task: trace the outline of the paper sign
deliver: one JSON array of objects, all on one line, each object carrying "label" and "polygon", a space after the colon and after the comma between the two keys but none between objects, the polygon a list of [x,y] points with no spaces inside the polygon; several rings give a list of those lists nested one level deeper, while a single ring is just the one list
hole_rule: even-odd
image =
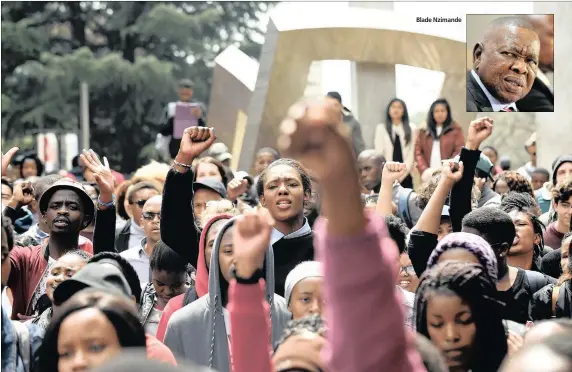
[{"label": "paper sign", "polygon": [[198,107],[198,103],[188,103],[178,102],[175,109],[173,134],[173,138],[180,139],[182,138],[184,130],[189,127],[198,125],[198,117],[194,116],[191,111],[194,107]]}]

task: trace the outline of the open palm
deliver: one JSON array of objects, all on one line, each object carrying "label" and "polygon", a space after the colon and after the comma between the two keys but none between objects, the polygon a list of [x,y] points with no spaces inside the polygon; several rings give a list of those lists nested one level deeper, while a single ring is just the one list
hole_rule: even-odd
[{"label": "open palm", "polygon": [[105,194],[109,195],[113,193],[115,184],[115,180],[107,162],[107,160],[104,156],[104,161],[106,164],[102,163],[96,153],[92,150],[84,150],[80,157],[83,163],[90,171],[94,173],[94,176],[102,194]]}]

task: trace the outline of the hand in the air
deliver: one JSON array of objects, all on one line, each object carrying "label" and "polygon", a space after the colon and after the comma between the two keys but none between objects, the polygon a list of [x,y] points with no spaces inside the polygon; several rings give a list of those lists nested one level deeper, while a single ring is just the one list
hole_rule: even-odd
[{"label": "hand in the air", "polygon": [[462,161],[458,163],[451,161],[446,161],[448,162],[443,162],[442,175],[444,179],[453,183],[456,183],[461,180],[463,174],[464,166]]},{"label": "hand in the air", "polygon": [[488,117],[482,117],[472,121],[469,126],[466,144],[466,147],[471,150],[478,150],[479,146],[485,140],[492,134],[493,128],[493,120]]},{"label": "hand in the air", "polygon": [[6,154],[2,154],[1,157],[1,173],[0,173],[3,177],[5,175],[8,167],[9,167],[11,160],[14,155],[19,149],[18,147],[13,147],[7,151]]},{"label": "hand in the air", "polygon": [[390,183],[392,186],[394,182],[402,179],[407,172],[407,168],[405,164],[397,162],[385,162],[382,173],[382,183]]},{"label": "hand in the air", "polygon": [[237,198],[248,190],[249,186],[248,180],[244,179],[235,178],[228,183],[227,190],[227,199],[234,202]]},{"label": "hand in the air", "polygon": [[262,268],[263,263],[266,251],[270,243],[270,237],[274,222],[268,211],[264,207],[256,210],[248,210],[236,220],[233,239],[234,261],[237,275],[242,278],[250,278],[258,268]]},{"label": "hand in the air", "polygon": [[103,158],[105,165],[101,162],[97,154],[92,150],[83,149],[83,153],[79,156],[86,168],[88,168],[93,173],[100,190],[100,199],[104,202],[108,202],[112,200],[112,195],[114,191],[115,183],[115,179],[111,171],[106,157]]},{"label": "hand in the air", "polygon": [[23,181],[21,182],[16,182],[14,185],[12,197],[8,203],[8,206],[15,209],[23,206],[28,205],[34,200],[34,190],[30,181]]},{"label": "hand in the air", "polygon": [[185,129],[182,137],[178,155],[177,156],[177,160],[185,164],[191,164],[194,159],[198,157],[212,145],[216,139],[216,136],[214,132],[214,128],[193,126]]}]

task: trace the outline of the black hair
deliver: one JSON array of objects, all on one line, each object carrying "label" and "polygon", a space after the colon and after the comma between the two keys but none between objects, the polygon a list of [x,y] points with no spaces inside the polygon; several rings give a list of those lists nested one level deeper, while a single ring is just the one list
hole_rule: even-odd
[{"label": "black hair", "polygon": [[387,226],[390,237],[394,240],[399,250],[399,254],[407,253],[406,238],[410,231],[406,224],[398,217],[393,215],[389,215],[385,217],[385,222]]},{"label": "black hair", "polygon": [[567,202],[572,196],[572,180],[566,180],[561,183],[557,185],[552,189],[552,193],[553,201],[556,205],[559,202]]},{"label": "black hair", "polygon": [[416,331],[430,339],[427,322],[427,306],[431,296],[436,294],[455,295],[467,303],[472,313],[472,318],[475,324],[476,332],[472,350],[472,358],[468,368],[474,372],[482,372],[497,371],[507,353],[507,345],[505,329],[501,317],[502,304],[496,300],[497,293],[495,285],[481,265],[454,261],[448,261],[439,264],[425,271],[421,277],[415,300]]},{"label": "black hair", "polygon": [[480,232],[482,237],[492,246],[498,244],[506,243],[510,247],[514,240],[516,233],[514,224],[508,213],[495,207],[481,207],[473,210],[464,217],[462,221],[462,227],[472,228]]},{"label": "black hair", "polygon": [[197,177],[200,164],[207,163],[214,164],[217,168],[221,176],[222,182],[225,188],[227,187],[229,180],[226,169],[225,168],[223,163],[212,157],[208,156],[200,159],[197,162],[194,169],[195,169],[193,180],[193,182],[197,182]]},{"label": "black hair", "polygon": [[12,182],[7,178],[6,177],[2,177],[1,180],[1,184],[8,186],[11,190],[13,193],[13,187],[14,187]]},{"label": "black hair", "polygon": [[540,210],[536,200],[528,193],[510,192],[502,196],[500,209],[507,213],[515,211],[524,213],[528,216],[533,226],[534,233],[539,235],[540,239],[540,244],[534,246],[534,250],[533,261],[536,260],[543,250],[544,248],[544,233],[545,227],[538,217],[540,216]]},{"label": "black hair", "polygon": [[190,267],[183,258],[161,240],[159,240],[153,249],[150,259],[150,268],[153,270],[163,271],[178,273],[187,273],[190,271]]},{"label": "black hair", "polygon": [[131,264],[122,256],[118,253],[114,252],[100,252],[92,257],[87,263],[98,262],[104,259],[109,259],[113,260],[117,262],[130,288],[132,294],[135,298],[138,305],[141,299],[141,286],[139,278],[135,270]]},{"label": "black hair", "polygon": [[[427,182],[422,183],[417,193],[417,196],[415,202],[418,207],[422,210],[424,210],[428,203],[431,197],[434,193],[440,181],[442,174],[440,170],[435,173],[432,176]],[[445,203],[448,204],[448,201]]]},{"label": "black hair", "polygon": [[88,290],[80,292],[67,301],[53,317],[46,330],[39,352],[39,363],[40,371],[53,372],[58,370],[58,366],[59,354],[57,349],[61,326],[65,319],[77,312],[87,309],[96,309],[100,311],[114,327],[119,343],[123,348],[132,347],[146,348],[146,338],[144,329],[137,316],[137,312],[135,306],[125,298],[104,293],[105,292]]},{"label": "black hair", "polygon": [[64,178],[60,175],[49,175],[38,178],[33,186],[34,188],[34,196],[35,200],[39,202],[42,196],[45,192],[48,189],[55,183]]},{"label": "black hair", "polygon": [[36,176],[40,176],[43,174],[44,170],[44,166],[42,162],[36,154],[31,154],[23,157],[21,161],[20,174],[20,178],[24,178],[23,174],[23,170],[24,162],[28,159],[29,159],[33,160],[36,164],[37,169],[37,173]]},{"label": "black hair", "polygon": [[405,136],[405,140],[406,144],[410,143],[412,135],[412,131],[410,126],[408,110],[406,105],[404,101],[398,98],[393,98],[389,103],[386,109],[386,115],[385,126],[387,131],[390,136],[392,132],[392,121],[390,115],[390,107],[394,102],[398,102],[402,105],[403,109],[403,115],[401,120]]},{"label": "black hair", "polygon": [[182,79],[178,81],[177,88],[193,88],[194,84],[192,80],[188,79]]},{"label": "black hair", "polygon": [[418,333],[415,333],[415,341],[417,350],[422,359],[424,365],[427,371],[428,372],[448,372],[448,369],[441,353],[433,343],[426,337]]},{"label": "black hair", "polygon": [[14,233],[13,226],[11,220],[7,217],[3,215],[2,214],[1,225],[2,229],[2,233],[5,234],[9,250],[10,251],[13,249],[14,245]]},{"label": "black hair", "polygon": [[128,202],[129,204],[133,204],[135,202],[131,199],[134,193],[143,189],[152,189],[160,193],[162,191],[158,189],[156,184],[152,182],[148,181],[142,181],[135,184],[131,187],[131,190],[128,189],[129,193]]},{"label": "black hair", "polygon": [[321,336],[325,336],[327,330],[325,321],[321,317],[319,314],[314,314],[303,317],[299,319],[289,321],[282,334],[281,338],[276,345],[276,349],[284,342],[290,337],[306,332],[317,334]]},{"label": "black hair", "polygon": [[519,173],[515,171],[506,171],[501,173],[498,177],[494,182],[492,188],[494,190],[496,190],[496,186],[499,180],[502,180],[506,182],[510,192],[511,191],[521,193],[527,193],[533,197],[534,197],[534,193],[533,188],[531,182]]},{"label": "black hair", "polygon": [[325,95],[336,100],[341,104],[342,104],[342,98],[339,92],[335,91],[330,91]]},{"label": "black hair", "polygon": [[443,123],[441,127],[446,128],[451,125],[452,121],[453,121],[452,116],[451,108],[447,100],[442,98],[438,99],[431,104],[426,121],[429,130],[435,139],[437,135],[436,129],[437,125],[433,115],[436,106],[440,104],[445,105],[447,110],[447,118]]},{"label": "black hair", "polygon": [[535,168],[532,172],[532,174],[538,174],[546,176],[548,182],[550,179],[550,174],[548,170],[544,168]]},{"label": "black hair", "polygon": [[304,193],[311,193],[312,186],[311,184],[311,180],[307,172],[301,164],[297,161],[292,159],[286,158],[280,158],[269,165],[265,170],[260,173],[258,180],[256,184],[256,188],[258,197],[263,196],[264,192],[264,187],[265,177],[269,170],[276,166],[285,165],[290,167],[294,169],[300,175],[302,182]]},{"label": "black hair", "polygon": [[268,153],[274,156],[275,161],[276,160],[280,159],[280,155],[278,151],[276,149],[269,147],[264,147],[260,149],[259,149],[256,154],[257,156],[263,153]]}]

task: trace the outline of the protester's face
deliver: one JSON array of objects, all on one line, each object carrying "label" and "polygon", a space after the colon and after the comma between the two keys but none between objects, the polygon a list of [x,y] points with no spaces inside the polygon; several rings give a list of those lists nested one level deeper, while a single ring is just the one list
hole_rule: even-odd
[{"label": "protester's face", "polygon": [[419,283],[419,279],[416,274],[411,261],[407,253],[402,253],[399,258],[399,271],[396,284],[405,290],[410,292],[415,293]]},{"label": "protester's face", "polygon": [[436,124],[440,125],[444,123],[448,117],[448,113],[447,106],[444,104],[439,103],[441,104],[437,104],[434,106],[433,115],[433,119],[435,120]]},{"label": "protester's face", "polygon": [[572,211],[572,197],[567,200],[563,201],[559,201],[555,206],[555,210],[558,216],[558,220],[562,222],[565,226],[570,226]]},{"label": "protester's face", "polygon": [[556,182],[557,184],[562,183],[565,179],[570,178],[572,177],[572,162],[567,162],[565,163],[564,163],[558,168],[556,176]]},{"label": "protester's face", "polygon": [[536,32],[523,28],[512,26],[508,27],[498,27],[496,33],[490,33],[490,38],[485,43],[480,55],[475,54],[474,65],[481,80],[493,96],[505,103],[515,102],[523,98],[530,90],[537,73],[540,48],[540,43]]},{"label": "protester's face", "polygon": [[11,188],[7,185],[3,184],[1,186],[1,199],[3,204],[6,205],[7,205],[11,198],[13,193]]},{"label": "protester's face", "polygon": [[544,174],[536,173],[532,173],[531,180],[534,191],[538,190],[543,187],[543,185],[550,179]]},{"label": "protester's face", "polygon": [[214,179],[220,182],[222,182],[222,176],[218,168],[215,164],[209,163],[200,163],[197,167],[197,176],[195,180],[200,181],[206,178]]},{"label": "protester's face", "polygon": [[131,194],[131,200],[132,204],[130,204],[130,208],[132,215],[133,220],[136,224],[140,226],[142,217],[142,211],[145,204],[150,198],[159,194],[155,189],[147,188],[141,189],[136,191]]},{"label": "protester's face", "polygon": [[304,215],[307,217],[313,210],[319,202],[318,185],[317,181],[313,179],[312,178],[311,183],[312,190],[309,198],[304,205]]},{"label": "protester's face", "polygon": [[58,356],[58,372],[70,372],[85,371],[100,366],[121,353],[121,347],[117,333],[113,325],[102,312],[94,308],[87,308],[73,313],[61,322],[57,343]]},{"label": "protester's face", "polygon": [[79,231],[83,228],[84,212],[84,206],[80,197],[75,191],[66,189],[60,189],[53,194],[48,204],[48,207],[43,218],[46,222],[48,229],[53,233],[66,233]]},{"label": "protester's face", "polygon": [[143,227],[147,240],[151,242],[156,242],[160,240],[160,222],[161,202],[161,198],[157,197],[151,197],[145,204],[142,210],[142,218],[140,224]]},{"label": "protester's face", "polygon": [[272,154],[268,152],[263,152],[258,154],[257,155],[255,161],[254,167],[255,169],[256,175],[260,174],[263,171],[273,162],[277,159]]},{"label": "protester's face", "polygon": [[561,249],[561,266],[563,273],[567,273],[568,271],[568,262],[570,251],[570,245],[572,241],[572,237],[568,237],[567,239],[562,242]]},{"label": "protester's face", "polygon": [[457,370],[461,367],[468,367],[471,357],[471,351],[476,334],[476,326],[473,320],[471,309],[461,298],[455,295],[447,295],[435,294],[428,300],[427,307],[427,326],[429,336],[432,342],[442,353],[447,363],[448,367],[452,370]]},{"label": "protester's face", "polygon": [[217,235],[224,223],[228,221],[228,219],[222,219],[216,221],[210,226],[206,235],[205,258],[206,268],[210,270],[210,264],[212,251]]},{"label": "protester's face", "polygon": [[390,118],[394,121],[401,121],[402,118],[404,113],[404,108],[400,101],[395,101],[390,105],[389,110],[389,114]]},{"label": "protester's face", "polygon": [[10,262],[9,257],[10,250],[8,245],[8,241],[5,233],[2,230],[1,239],[1,280],[2,290],[6,286],[9,277],[11,266]]},{"label": "protester's face", "polygon": [[360,178],[361,183],[366,189],[370,191],[374,189],[381,182],[382,168],[376,161],[372,156],[368,158],[358,158],[358,167]]},{"label": "protester's face", "polygon": [[207,203],[210,201],[217,201],[223,198],[217,193],[211,190],[202,188],[197,190],[194,194],[193,203],[193,208],[196,220],[200,223],[200,217],[206,208]]},{"label": "protester's face", "polygon": [[295,169],[287,165],[277,165],[268,170],[263,181],[264,189],[264,193],[260,200],[263,206],[268,209],[273,218],[279,221],[289,221],[299,216],[303,213],[304,201],[309,199],[309,193],[305,193],[301,177]]},{"label": "protester's face", "polygon": [[293,319],[299,319],[307,315],[322,314],[323,308],[324,307],[322,291],[323,283],[323,277],[311,277],[299,281],[294,287],[292,291],[290,302],[288,307],[293,316]]},{"label": "protester's face", "polygon": [[66,254],[56,261],[56,263],[51,267],[46,280],[46,293],[49,299],[53,302],[53,292],[60,284],[70,278],[78,271],[84,267],[88,263],[85,259],[76,254]]},{"label": "protester's face", "polygon": [[178,94],[180,101],[184,102],[188,102],[192,99],[193,93],[193,89],[191,88],[179,88],[178,90]]},{"label": "protester's face", "polygon": [[482,152],[487,156],[492,163],[496,165],[498,158],[496,152],[494,151],[490,148],[485,148]]},{"label": "protester's face", "polygon": [[231,267],[234,262],[233,247],[233,233],[234,227],[229,227],[224,233],[221,240],[221,244],[219,250],[218,255],[220,270],[223,277],[230,284],[231,276],[230,271]]},{"label": "protester's face", "polygon": [[514,211],[509,213],[515,226],[516,236],[509,251],[509,255],[515,256],[516,255],[521,255],[528,254],[533,251],[535,244],[539,244],[540,238],[538,234],[535,234],[533,224],[530,218],[526,213]]},{"label": "protester's face", "polygon": [[151,271],[153,285],[162,306],[165,306],[170,299],[183,293],[189,288],[186,282],[186,273],[182,272],[170,272],[163,270],[153,270]]},{"label": "protester's face", "polygon": [[36,162],[32,159],[29,158],[25,159],[22,165],[22,174],[24,178],[27,178],[33,176],[37,176],[38,174],[38,170]]},{"label": "protester's face", "polygon": [[494,191],[500,195],[503,195],[509,192],[509,187],[505,180],[501,179],[498,179],[495,185],[495,189]]},{"label": "protester's face", "polygon": [[439,226],[437,236],[438,234],[438,241],[439,241],[443,238],[449,234],[453,232],[452,227],[450,220],[451,219],[446,218],[442,218]]}]

